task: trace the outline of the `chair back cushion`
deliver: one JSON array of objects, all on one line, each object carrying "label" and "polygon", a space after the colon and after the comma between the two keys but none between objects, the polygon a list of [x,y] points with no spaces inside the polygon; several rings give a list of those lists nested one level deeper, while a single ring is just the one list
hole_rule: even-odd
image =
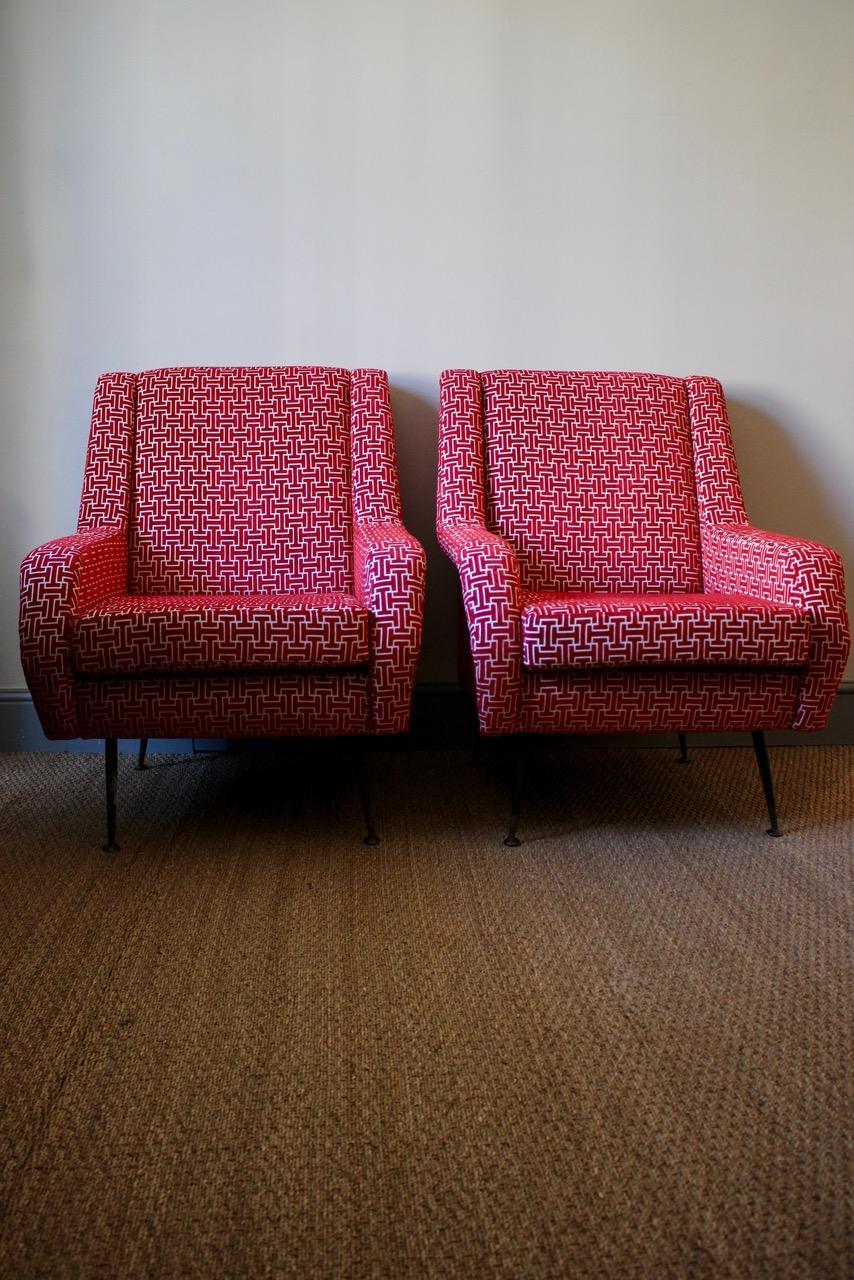
[{"label": "chair back cushion", "polygon": [[348,592],[353,583],[348,371],[342,369],[307,367],[204,368],[155,369],[138,375],[128,589],[134,594]]},{"label": "chair back cushion", "polygon": [[482,374],[486,475],[486,510],[488,527],[509,539],[518,549],[523,590],[570,592],[696,592],[702,590],[699,526],[687,394],[682,380],[663,376],[619,373],[500,370]]}]

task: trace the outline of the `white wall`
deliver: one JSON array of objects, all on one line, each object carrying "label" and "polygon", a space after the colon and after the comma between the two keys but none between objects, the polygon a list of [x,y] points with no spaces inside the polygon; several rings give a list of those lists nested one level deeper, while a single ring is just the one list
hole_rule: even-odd
[{"label": "white wall", "polygon": [[3,35],[4,341],[0,379],[2,561],[0,572],[0,690],[23,685],[17,658],[17,569],[31,545],[74,529],[92,386],[99,371],[175,363],[308,362],[385,366],[394,383],[406,518],[432,551],[428,631],[422,679],[454,676],[451,573],[432,543],[437,375],[445,365],[620,368],[716,374],[727,388],[751,515],[765,527],[826,540],[844,552],[854,579],[854,4],[849,0],[508,0],[347,3],[341,0],[6,0]]}]

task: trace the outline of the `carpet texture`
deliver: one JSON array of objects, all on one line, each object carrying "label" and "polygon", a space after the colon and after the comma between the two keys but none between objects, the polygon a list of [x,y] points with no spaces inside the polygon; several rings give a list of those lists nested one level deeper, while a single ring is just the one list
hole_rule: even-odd
[{"label": "carpet texture", "polygon": [[851,940],[854,751],[845,747],[772,750],[785,840],[771,840],[751,751],[698,749],[684,768],[671,752],[541,744],[516,851],[502,848],[507,781],[500,747],[475,769],[461,753],[373,753],[368,759],[382,844],[367,849],[347,758],[338,748],[193,759],[158,757],[144,774],[120,762],[120,855],[102,854],[102,765],[99,756],[2,756],[0,1242],[0,1275],[19,1277],[739,1277],[849,1277],[854,1269]]}]

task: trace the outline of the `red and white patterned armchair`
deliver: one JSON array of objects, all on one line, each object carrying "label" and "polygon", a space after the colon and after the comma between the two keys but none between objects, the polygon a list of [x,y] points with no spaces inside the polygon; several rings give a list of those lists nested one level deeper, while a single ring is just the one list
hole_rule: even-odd
[{"label": "red and white patterned armchair", "polygon": [[[842,567],[838,554],[820,545],[751,528],[745,511],[723,393],[717,380],[620,373],[452,370],[441,375],[438,538],[459,572],[465,621],[463,673],[476,695],[480,734],[676,732],[685,758],[687,732],[751,731],[774,834],[779,833],[763,732],[774,729],[818,730],[825,725],[850,650]],[[507,844],[518,844],[519,772]]]},{"label": "red and white patterned armchair", "polygon": [[[115,847],[116,738],[140,737],[140,766],[148,737],[266,738],[399,733],[407,728],[422,626],[425,565],[422,547],[403,527],[387,376],[380,370],[311,367],[167,368],[102,376],[97,383],[77,533],[37,548],[23,561],[20,630],[23,668],[44,732],[50,739],[105,738],[107,745],[108,845]],[[375,840],[363,787],[369,838]]]}]

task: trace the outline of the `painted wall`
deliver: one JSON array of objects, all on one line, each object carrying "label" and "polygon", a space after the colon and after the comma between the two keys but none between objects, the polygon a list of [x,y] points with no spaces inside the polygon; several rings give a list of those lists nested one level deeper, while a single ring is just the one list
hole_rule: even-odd
[{"label": "painted wall", "polygon": [[406,517],[432,553],[423,680],[453,679],[453,579],[432,538],[438,372],[447,365],[618,368],[717,374],[726,384],[751,515],[762,526],[828,541],[844,552],[854,580],[854,7],[849,0],[526,0],[346,3],[342,0],[6,0],[2,35],[3,349],[0,371],[0,690],[21,687],[16,628],[18,563],[31,545],[74,529],[92,388],[99,371],[186,363],[380,364],[393,378]]}]

